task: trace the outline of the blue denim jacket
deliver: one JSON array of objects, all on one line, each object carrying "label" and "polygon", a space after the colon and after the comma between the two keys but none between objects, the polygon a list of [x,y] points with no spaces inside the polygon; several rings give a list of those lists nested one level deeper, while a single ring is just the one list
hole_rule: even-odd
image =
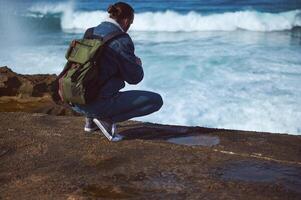
[{"label": "blue denim jacket", "polygon": [[[134,45],[129,35],[128,34],[124,34],[117,37],[108,43],[107,47],[105,47],[103,52],[99,61],[100,65],[100,81],[103,81],[103,85],[100,89],[98,97],[111,97],[118,93],[120,89],[125,88],[125,81],[130,84],[138,84],[142,80],[144,75],[142,66],[138,65],[136,62],[136,57],[134,53]],[[119,27],[113,23],[109,22],[102,22],[101,24],[93,28],[93,35],[104,37],[112,32],[121,31]]]}]

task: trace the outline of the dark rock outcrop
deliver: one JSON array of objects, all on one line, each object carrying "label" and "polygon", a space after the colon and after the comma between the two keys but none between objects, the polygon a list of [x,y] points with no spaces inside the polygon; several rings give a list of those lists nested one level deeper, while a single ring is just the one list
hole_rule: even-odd
[{"label": "dark rock outcrop", "polygon": [[14,73],[10,68],[6,67],[0,67],[0,112],[14,112],[18,111],[33,112],[38,112],[55,115],[78,115],[67,105],[61,104],[59,105],[54,102],[51,97],[52,84],[57,77],[55,74],[47,74],[25,75]]},{"label": "dark rock outcrop", "polygon": [[37,74],[39,75],[24,75],[18,74],[12,71],[12,70],[5,66],[6,67],[0,67],[0,96],[9,96],[32,97],[42,97],[45,95],[49,94],[51,87],[52,82],[58,77],[54,74],[49,75],[47,74],[43,75]]},{"label": "dark rock outcrop", "polygon": [[1,67],[0,70],[0,96],[15,96],[18,94],[19,88],[20,88],[22,84],[20,80],[16,77],[15,73],[12,72],[9,68],[5,67]]}]

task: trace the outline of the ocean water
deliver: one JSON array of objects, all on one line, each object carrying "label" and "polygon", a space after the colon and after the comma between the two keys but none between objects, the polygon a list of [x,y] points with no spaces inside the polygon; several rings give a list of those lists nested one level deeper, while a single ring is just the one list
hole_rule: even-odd
[{"label": "ocean water", "polygon": [[[159,123],[271,132],[301,135],[301,0],[266,0],[224,1],[220,0],[206,1],[195,0],[187,1],[174,0],[170,1],[157,0],[127,1],[134,7],[136,12],[134,22],[129,32],[135,44],[137,56],[141,57],[145,73],[144,79],[138,86],[127,85],[125,90],[132,89],[150,90],[160,93],[164,100],[164,105],[160,111],[151,115],[136,119]],[[23,1],[0,0],[0,65],[7,65],[17,72],[30,74],[41,73],[60,73],[65,62],[64,55],[70,40],[81,37],[86,28],[97,25],[107,17],[106,10],[107,6],[114,1],[83,0],[73,1],[54,0],[50,1],[32,0]]]}]

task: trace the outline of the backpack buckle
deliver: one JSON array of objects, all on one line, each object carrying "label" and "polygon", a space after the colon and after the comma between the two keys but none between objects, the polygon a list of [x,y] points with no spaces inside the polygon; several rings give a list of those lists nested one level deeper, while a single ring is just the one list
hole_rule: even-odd
[{"label": "backpack buckle", "polygon": [[71,68],[76,68],[80,66],[80,64],[76,63],[72,63],[71,66]]}]

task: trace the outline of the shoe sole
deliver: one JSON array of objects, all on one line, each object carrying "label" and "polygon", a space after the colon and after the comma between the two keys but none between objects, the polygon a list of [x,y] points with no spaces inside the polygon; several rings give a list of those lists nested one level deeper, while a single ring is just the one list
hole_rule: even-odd
[{"label": "shoe sole", "polygon": [[120,134],[115,134],[115,135],[112,139],[111,141],[114,142],[118,142],[122,140],[123,140],[123,136],[119,135]]},{"label": "shoe sole", "polygon": [[93,121],[98,127],[105,136],[109,141],[112,141],[113,137],[109,134],[105,128],[101,123],[102,122],[98,122],[100,121],[96,119],[93,119]]},{"label": "shoe sole", "polygon": [[91,132],[95,131],[99,129],[98,127],[92,128],[86,128],[85,126],[84,131],[87,132]]},{"label": "shoe sole", "polygon": [[116,124],[113,123],[112,128],[112,137],[116,136],[115,135],[116,128]]}]

